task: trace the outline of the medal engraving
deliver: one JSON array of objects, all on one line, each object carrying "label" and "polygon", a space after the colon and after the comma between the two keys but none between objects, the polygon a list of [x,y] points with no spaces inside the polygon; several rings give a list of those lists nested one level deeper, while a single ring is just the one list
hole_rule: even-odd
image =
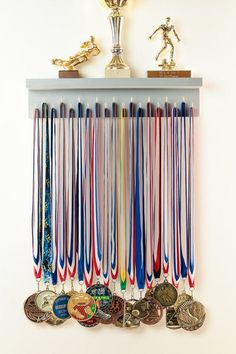
[{"label": "medal engraving", "polygon": [[37,294],[35,301],[36,304],[39,309],[44,312],[52,312],[53,303],[55,298],[57,295],[56,293],[50,290],[46,290]]},{"label": "medal engraving", "polygon": [[36,306],[35,301],[37,294],[32,294],[32,295],[28,297],[24,304],[24,311],[27,318],[31,321],[35,323],[41,323],[46,321],[51,317],[51,313],[42,311]]},{"label": "medal engraving", "polygon": [[166,327],[170,329],[180,329],[181,327],[178,321],[177,315],[176,311],[174,307],[168,307],[166,311]]},{"label": "medal engraving", "polygon": [[173,307],[174,307],[176,311],[177,311],[180,306],[187,301],[193,300],[192,299],[192,297],[186,293],[184,291],[183,293],[179,295]]},{"label": "medal engraving", "polygon": [[205,309],[203,305],[199,302],[192,300],[188,301],[187,301],[180,306],[177,312],[177,316],[178,320],[179,323],[182,328],[188,331],[193,331],[199,329],[203,324],[205,320],[206,316]]},{"label": "medal engraving", "polygon": [[142,321],[141,322],[147,325],[154,325],[158,323],[162,319],[163,315],[163,309],[161,305],[158,301],[153,298],[148,298],[150,309],[149,315],[145,318],[140,320]]},{"label": "medal engraving", "polygon": [[177,291],[174,286],[166,281],[166,282],[163,283],[157,286],[154,290],[154,291],[153,295],[156,300],[160,302],[160,304],[164,307],[168,307],[174,305],[177,299],[178,295]]}]

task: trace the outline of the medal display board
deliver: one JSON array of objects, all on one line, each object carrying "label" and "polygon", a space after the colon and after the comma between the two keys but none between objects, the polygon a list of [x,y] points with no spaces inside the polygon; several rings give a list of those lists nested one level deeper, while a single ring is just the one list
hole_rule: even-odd
[{"label": "medal display board", "polygon": [[58,326],[69,320],[88,328],[112,324],[119,328],[137,328],[143,325],[157,325],[165,314],[167,329],[181,328],[187,331],[197,330],[203,325],[206,315],[204,306],[194,298],[195,280],[194,185],[194,122],[199,112],[199,88],[202,79],[138,79],[108,80],[98,79],[66,80],[28,80],[30,113],[34,117],[33,142],[32,245],[34,275],[38,285],[37,292],[27,299],[24,308],[26,317],[33,322]]}]

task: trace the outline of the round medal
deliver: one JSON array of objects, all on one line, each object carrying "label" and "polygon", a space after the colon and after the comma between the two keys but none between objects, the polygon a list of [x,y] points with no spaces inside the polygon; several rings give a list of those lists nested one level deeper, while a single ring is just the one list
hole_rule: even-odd
[{"label": "round medal", "polygon": [[174,305],[177,299],[178,295],[176,288],[171,284],[168,282],[166,281],[161,284],[157,285],[157,286],[154,290],[154,291],[153,295],[156,300],[160,302],[160,304],[164,307],[168,307]]},{"label": "round medal", "polygon": [[149,316],[148,314],[147,318],[141,319],[141,322],[147,325],[154,325],[158,323],[162,318],[163,314],[163,309],[161,305],[157,300],[153,298],[149,298],[148,301],[149,301],[150,309]]},{"label": "round medal", "polygon": [[96,327],[100,323],[98,319],[94,317],[90,319],[85,321],[78,321],[78,323],[82,326],[87,328],[91,328]]},{"label": "round medal", "polygon": [[64,294],[62,294],[55,298],[54,302],[53,303],[53,313],[56,318],[63,320],[70,318],[70,315],[67,308],[68,302],[70,298],[68,295]]},{"label": "round medal", "polygon": [[54,315],[50,315],[52,316],[49,318],[50,319],[46,321],[47,324],[53,326],[58,326],[64,323],[65,321],[55,317]]},{"label": "round medal", "polygon": [[101,284],[96,284],[87,289],[86,293],[93,297],[96,302],[98,308],[99,308],[102,310],[108,308],[112,300],[112,294],[109,288]]},{"label": "round medal", "polygon": [[70,315],[77,320],[82,321],[86,321],[90,319],[95,315],[96,311],[96,304],[94,299],[89,294],[85,293],[78,293],[76,294],[75,294],[69,299],[67,308]]},{"label": "round medal", "polygon": [[44,312],[52,312],[52,308],[54,300],[57,295],[54,291],[49,290],[45,290],[37,294],[35,301],[36,304],[39,309]]},{"label": "round medal", "polygon": [[38,294],[36,293],[28,297],[24,304],[24,311],[27,318],[31,321],[35,323],[41,323],[46,321],[51,317],[51,313],[42,311],[36,306],[35,301],[36,298]]},{"label": "round medal", "polygon": [[109,313],[112,316],[116,318],[121,317],[124,312],[124,303],[125,303],[123,298],[122,298],[117,295],[113,295],[112,300],[108,309],[105,309],[105,312]]},{"label": "round medal", "polygon": [[177,316],[178,320],[179,323],[182,328],[188,331],[191,331],[199,329],[203,324],[205,320],[206,316],[205,309],[203,305],[199,302],[198,301],[190,300],[191,301],[187,301],[180,306],[177,312]]}]

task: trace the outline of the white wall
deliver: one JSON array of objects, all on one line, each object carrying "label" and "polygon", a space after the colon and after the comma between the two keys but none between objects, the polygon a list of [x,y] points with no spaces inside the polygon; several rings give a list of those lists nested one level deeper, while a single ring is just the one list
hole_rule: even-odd
[{"label": "white wall", "polygon": [[235,166],[235,89],[235,68],[236,4],[234,0],[215,1],[209,0],[188,1],[184,0],[131,0],[126,13],[126,38],[124,42],[127,60],[136,76],[144,76],[147,69],[155,68],[154,56],[159,41],[148,42],[147,37],[166,16],[171,16],[183,41],[177,48],[177,60],[182,68],[192,69],[194,77],[204,77],[204,87],[201,91],[201,115],[197,123],[197,234],[197,287],[196,296],[206,304],[208,316],[206,324],[199,332],[169,331],[162,325],[154,327],[145,327],[132,331],[124,331],[111,327],[88,330],[69,322],[60,328],[33,325],[25,319],[22,305],[25,298],[35,290],[31,261],[31,238],[30,225],[31,191],[32,123],[27,117],[27,93],[25,87],[25,78],[56,77],[56,69],[50,65],[50,59],[55,56],[66,56],[76,51],[82,41],[92,34],[96,35],[103,53],[81,69],[84,76],[99,77],[103,76],[103,69],[110,57],[109,49],[111,43],[106,10],[101,7],[98,0],[0,0],[0,88],[0,117],[1,170],[0,197],[1,208],[0,225],[1,239],[0,270],[0,315],[0,352],[4,354],[32,354],[97,353],[141,353],[149,351],[171,353],[232,354],[236,352],[233,346],[235,335],[235,278],[232,271],[236,269],[235,200],[236,171]]}]

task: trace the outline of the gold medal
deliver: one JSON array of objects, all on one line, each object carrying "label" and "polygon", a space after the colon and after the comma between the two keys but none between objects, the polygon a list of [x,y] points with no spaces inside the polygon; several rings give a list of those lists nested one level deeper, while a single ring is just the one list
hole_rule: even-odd
[{"label": "gold medal", "polygon": [[192,300],[183,303],[179,308],[177,312],[177,318],[179,323],[182,328],[188,331],[193,331],[199,329],[203,324],[205,320],[206,316],[205,308],[200,302]]},{"label": "gold medal", "polygon": [[188,301],[192,300],[192,296],[188,294],[185,292],[183,292],[183,293],[179,295],[174,305],[173,306],[175,310],[176,312],[180,306],[187,301]]},{"label": "gold medal", "polygon": [[96,305],[95,301],[92,296],[86,293],[80,292],[82,293],[77,293],[70,297],[69,301],[68,302],[68,311],[71,316],[72,317],[77,320],[81,322],[86,321],[90,319],[95,315],[96,311]]},{"label": "gold medal", "polygon": [[48,318],[50,319],[46,321],[47,324],[53,326],[58,326],[62,324],[64,324],[65,321],[58,318],[53,315],[50,316],[52,317]]},{"label": "gold medal", "polygon": [[160,304],[164,307],[168,307],[174,305],[177,299],[178,295],[176,288],[170,283],[166,280],[164,282],[156,286],[156,287],[154,290],[153,296],[156,300],[160,302]]}]

